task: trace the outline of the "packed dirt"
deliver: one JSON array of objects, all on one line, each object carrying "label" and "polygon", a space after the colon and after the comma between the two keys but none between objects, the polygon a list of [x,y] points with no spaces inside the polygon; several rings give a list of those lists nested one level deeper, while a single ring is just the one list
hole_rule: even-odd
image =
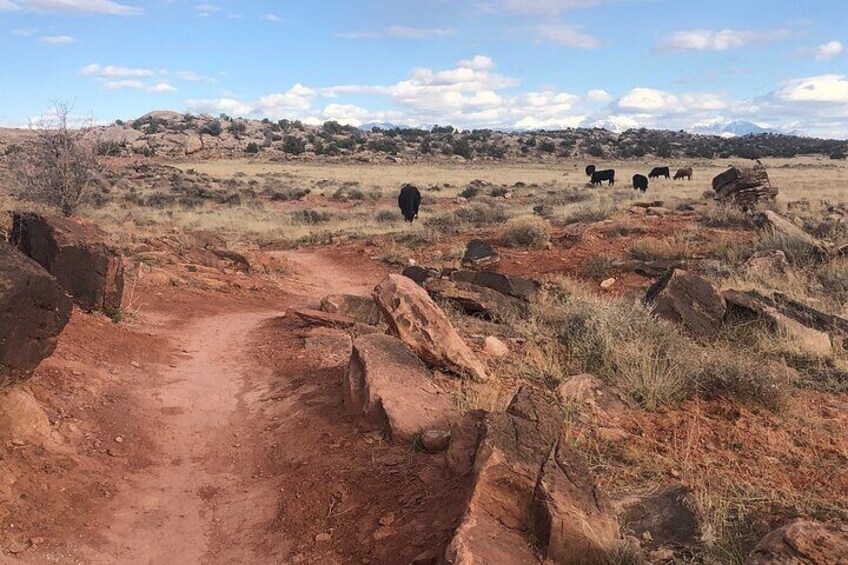
[{"label": "packed dirt", "polygon": [[271,297],[186,296],[167,291],[146,303],[134,328],[115,331],[105,319],[77,312],[61,340],[59,349],[28,384],[35,397],[56,410],[50,420],[60,420],[49,455],[34,445],[17,446],[3,458],[13,468],[32,470],[18,479],[15,490],[26,494],[8,508],[2,523],[4,546],[12,550],[0,559],[10,563],[335,563],[428,562],[442,554],[459,519],[467,485],[446,473],[441,457],[387,444],[379,433],[359,429],[342,404],[341,375],[349,353],[337,347],[340,335],[328,330],[316,338],[302,322],[285,314],[289,306],[315,306],[318,297],[329,292],[367,292],[383,275],[378,267],[356,264],[356,256],[288,252],[296,274],[281,283],[284,290]]}]

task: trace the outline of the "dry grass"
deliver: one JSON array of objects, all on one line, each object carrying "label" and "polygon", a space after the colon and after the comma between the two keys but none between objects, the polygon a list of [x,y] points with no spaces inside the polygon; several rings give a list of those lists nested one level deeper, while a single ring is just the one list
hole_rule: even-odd
[{"label": "dry grass", "polygon": [[645,237],[634,242],[628,250],[629,256],[634,259],[646,261],[657,260],[674,260],[685,259],[691,255],[687,241],[680,241],[674,238],[668,239],[659,239],[652,237]]},{"label": "dry grass", "polygon": [[514,247],[521,247],[529,249],[543,249],[546,245],[550,243],[551,230],[548,222],[540,218],[532,216],[522,216],[509,220],[506,224],[501,235],[502,240],[509,246]]}]

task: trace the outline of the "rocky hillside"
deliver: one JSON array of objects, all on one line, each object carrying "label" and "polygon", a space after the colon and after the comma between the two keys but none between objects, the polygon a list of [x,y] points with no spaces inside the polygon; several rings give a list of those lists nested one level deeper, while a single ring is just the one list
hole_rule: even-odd
[{"label": "rocky hillside", "polygon": [[[848,146],[844,141],[807,138],[767,133],[734,138],[678,132],[641,129],[617,133],[602,129],[577,129],[508,133],[489,130],[459,131],[450,126],[435,126],[429,130],[410,128],[383,129],[376,127],[368,131],[331,122],[316,126],[288,120],[251,120],[221,116],[183,114],[169,111],[154,111],[128,123],[118,120],[114,125],[92,128],[88,136],[100,155],[115,156],[132,154],[176,158],[192,155],[203,158],[231,157],[248,154],[263,154],[271,158],[282,157],[354,159],[359,161],[436,159],[467,160],[551,160],[559,158],[580,157],[591,159],[641,158],[647,156],[662,158],[731,158],[793,157],[802,154],[821,154],[844,159]],[[0,135],[0,153],[14,150],[13,142]]]}]

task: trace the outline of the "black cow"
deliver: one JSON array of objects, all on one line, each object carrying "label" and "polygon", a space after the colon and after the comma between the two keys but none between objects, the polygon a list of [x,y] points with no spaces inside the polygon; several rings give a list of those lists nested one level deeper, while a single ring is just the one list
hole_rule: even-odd
[{"label": "black cow", "polygon": [[420,191],[414,185],[408,184],[404,184],[401,189],[398,198],[398,205],[405,220],[411,222],[418,216],[421,199]]},{"label": "black cow", "polygon": [[670,179],[670,170],[668,166],[662,167],[656,167],[652,169],[647,178],[654,178],[665,177],[666,179]]},{"label": "black cow", "polygon": [[632,179],[633,187],[634,189],[639,190],[643,193],[647,191],[649,185],[649,181],[647,177],[641,174],[635,174]]},{"label": "black cow", "polygon": [[615,182],[615,171],[612,169],[607,170],[595,171],[591,176],[591,185],[601,185],[603,181],[609,181],[609,186],[613,186]]},{"label": "black cow", "polygon": [[586,176],[591,176],[595,173],[596,169],[595,165],[589,165],[585,168]]}]

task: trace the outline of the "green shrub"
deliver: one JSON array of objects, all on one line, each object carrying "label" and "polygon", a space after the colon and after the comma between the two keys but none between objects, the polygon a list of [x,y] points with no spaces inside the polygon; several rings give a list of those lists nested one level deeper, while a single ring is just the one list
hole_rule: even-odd
[{"label": "green shrub", "polygon": [[249,154],[257,154],[260,152],[260,148],[257,143],[253,142],[249,142],[245,148],[245,152]]},{"label": "green shrub", "polygon": [[215,120],[203,126],[200,131],[201,134],[205,134],[217,137],[222,133],[223,129],[219,120]]},{"label": "green shrub", "polygon": [[306,151],[306,143],[298,137],[290,135],[284,137],[283,146],[283,152],[287,154],[300,155]]}]

